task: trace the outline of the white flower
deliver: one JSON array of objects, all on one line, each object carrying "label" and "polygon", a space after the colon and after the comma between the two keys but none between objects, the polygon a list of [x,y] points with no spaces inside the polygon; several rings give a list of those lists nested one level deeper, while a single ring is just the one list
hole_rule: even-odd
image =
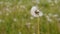
[{"label": "white flower", "polygon": [[39,11],[37,6],[33,6],[31,9],[31,15],[35,17],[43,16],[43,13],[40,11]]}]

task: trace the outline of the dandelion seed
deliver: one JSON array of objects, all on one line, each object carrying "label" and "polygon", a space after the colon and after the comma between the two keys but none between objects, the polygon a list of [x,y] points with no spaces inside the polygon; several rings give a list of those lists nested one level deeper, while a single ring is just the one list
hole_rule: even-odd
[{"label": "dandelion seed", "polygon": [[33,6],[31,9],[31,15],[35,17],[43,16],[43,13],[40,11],[39,11],[37,6]]}]

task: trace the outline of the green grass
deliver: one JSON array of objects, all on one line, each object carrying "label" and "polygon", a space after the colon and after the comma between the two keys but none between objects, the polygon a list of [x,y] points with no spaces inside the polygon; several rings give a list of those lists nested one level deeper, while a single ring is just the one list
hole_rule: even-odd
[{"label": "green grass", "polygon": [[[0,14],[0,19],[4,20],[0,22],[0,34],[19,34],[19,32],[22,34],[33,34],[33,33],[37,34],[38,30],[37,32],[38,28],[37,29],[38,25],[37,27],[38,23],[36,22],[38,22],[37,18],[31,19],[30,16],[31,18],[30,10],[32,6],[36,5],[36,2],[32,2],[32,0],[0,0],[0,2],[4,2],[1,4],[0,5],[0,12],[2,12],[2,14]],[[47,22],[47,19],[45,15],[41,17],[39,17],[39,18],[40,28],[39,26],[40,30],[39,30],[41,34],[60,34],[60,29],[59,24],[60,24],[58,20],[56,19],[60,17],[60,5],[60,1],[58,0],[58,3],[56,4],[55,5],[54,1],[51,3],[47,2],[47,0],[45,1],[46,0],[41,0],[39,4],[37,4],[39,8],[44,14],[48,15],[49,13],[54,14],[58,14],[59,16],[57,17],[55,17],[51,16],[51,17],[53,21],[49,22],[48,20]],[[28,23],[32,23],[28,25],[25,24]],[[53,2],[54,5],[53,6],[51,5]],[[16,20],[17,21],[14,20],[15,18]],[[7,4],[5,3],[8,2]],[[28,28],[28,26],[29,26],[29,27]]]}]

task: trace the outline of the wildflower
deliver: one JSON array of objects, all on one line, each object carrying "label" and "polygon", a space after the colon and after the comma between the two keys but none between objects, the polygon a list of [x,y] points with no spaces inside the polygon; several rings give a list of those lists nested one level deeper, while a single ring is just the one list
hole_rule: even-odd
[{"label": "wildflower", "polygon": [[31,15],[35,17],[43,16],[43,13],[40,11],[39,11],[37,6],[33,6],[31,9]]}]

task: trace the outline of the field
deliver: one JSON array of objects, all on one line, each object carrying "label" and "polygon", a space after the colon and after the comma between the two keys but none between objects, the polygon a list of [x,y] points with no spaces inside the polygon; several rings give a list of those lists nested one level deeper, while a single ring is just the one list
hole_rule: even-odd
[{"label": "field", "polygon": [[[40,34],[60,34],[60,0],[51,0],[53,1],[47,0],[49,1],[45,0],[38,0],[40,1],[36,0],[38,1],[34,0],[0,0],[0,34],[38,34],[38,31],[39,31]],[[33,5],[34,7],[36,5],[40,8],[38,9],[42,11],[44,15],[41,17],[33,17],[30,12],[30,11]],[[39,28],[38,26],[39,23]],[[39,29],[40,30],[38,30],[38,29]]]}]

